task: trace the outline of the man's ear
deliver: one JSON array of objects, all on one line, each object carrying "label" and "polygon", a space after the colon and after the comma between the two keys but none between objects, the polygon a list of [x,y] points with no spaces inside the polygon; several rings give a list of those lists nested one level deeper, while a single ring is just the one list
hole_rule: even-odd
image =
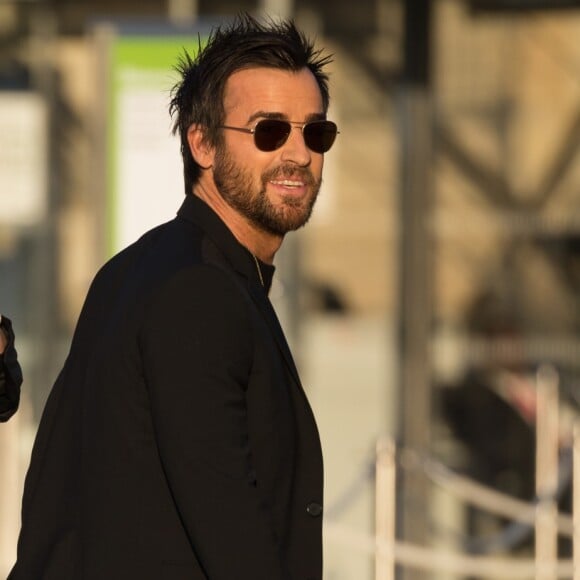
[{"label": "man's ear", "polygon": [[191,154],[195,161],[204,169],[208,169],[213,166],[214,158],[214,148],[210,146],[205,138],[205,134],[201,125],[194,124],[188,129],[187,138]]}]

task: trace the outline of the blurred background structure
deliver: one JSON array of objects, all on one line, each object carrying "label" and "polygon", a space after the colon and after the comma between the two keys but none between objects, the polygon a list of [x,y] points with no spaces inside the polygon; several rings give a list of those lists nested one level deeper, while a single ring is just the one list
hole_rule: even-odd
[{"label": "blurred background structure", "polygon": [[[336,55],[331,77],[331,115],[342,131],[326,162],[326,177],[316,214],[306,229],[290,236],[278,262],[279,279],[273,296],[292,345],[320,427],[326,462],[326,520],[372,536],[374,532],[374,447],[378,436],[392,434],[402,451],[397,510],[397,537],[447,552],[520,556],[534,552],[534,527],[516,525],[466,505],[431,485],[419,461],[404,461],[409,454],[436,461],[510,496],[532,502],[535,494],[536,385],[539,368],[554,368],[560,389],[560,479],[556,494],[562,511],[570,511],[570,481],[567,448],[580,400],[580,6],[573,0],[357,0],[169,0],[0,0],[0,311],[13,318],[25,379],[21,412],[0,430],[0,577],[14,560],[21,488],[32,441],[45,398],[65,358],[76,319],[92,276],[113,251],[136,237],[149,220],[171,219],[182,197],[178,144],[169,137],[168,91],[172,84],[171,67],[182,46],[192,48],[210,24],[242,11],[290,17]],[[325,580],[367,580],[375,577],[373,557],[332,539],[326,540]],[[399,569],[399,578],[467,579],[466,575]],[[559,555],[570,556],[570,541],[561,537]]]}]

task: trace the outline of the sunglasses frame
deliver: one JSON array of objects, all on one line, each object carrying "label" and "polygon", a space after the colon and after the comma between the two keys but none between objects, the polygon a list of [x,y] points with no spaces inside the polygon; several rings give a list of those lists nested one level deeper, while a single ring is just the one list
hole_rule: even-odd
[{"label": "sunglasses frame", "polygon": [[[340,133],[335,122],[324,119],[320,119],[304,123],[287,121],[282,119],[261,119],[255,123],[254,128],[240,127],[225,125],[217,127],[220,129],[227,129],[254,135],[254,143],[257,149],[263,152],[272,152],[282,147],[287,141],[293,128],[300,128],[306,145],[309,149],[319,154],[323,154],[329,151],[333,144],[336,136]],[[258,138],[256,137],[260,124],[265,123],[270,123],[272,122],[278,123],[286,125],[289,129],[283,141],[278,145],[272,148],[263,148],[258,145]],[[305,133],[305,129],[309,126],[318,124],[325,124],[325,126],[333,126],[336,131],[331,144],[326,150],[319,151],[311,147],[308,143],[307,137],[308,133]]]}]

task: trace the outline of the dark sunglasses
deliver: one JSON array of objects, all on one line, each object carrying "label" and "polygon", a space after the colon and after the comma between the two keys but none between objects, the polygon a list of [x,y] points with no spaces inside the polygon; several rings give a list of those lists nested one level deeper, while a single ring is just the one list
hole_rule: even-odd
[{"label": "dark sunglasses", "polygon": [[253,129],[243,127],[223,126],[217,128],[228,129],[246,133],[253,134],[256,147],[261,151],[270,152],[280,148],[285,144],[294,126],[301,128],[304,140],[308,148],[317,153],[326,153],[332,146],[338,133],[337,126],[334,122],[326,120],[319,120],[302,124],[276,119],[264,119],[257,122]]}]

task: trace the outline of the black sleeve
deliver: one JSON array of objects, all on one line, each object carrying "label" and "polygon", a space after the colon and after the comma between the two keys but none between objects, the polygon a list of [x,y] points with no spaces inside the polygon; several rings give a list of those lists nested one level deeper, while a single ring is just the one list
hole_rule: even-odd
[{"label": "black sleeve", "polygon": [[15,337],[10,320],[5,317],[1,317],[0,326],[5,333],[8,339],[8,343],[3,354],[0,355],[0,422],[5,422],[15,413],[18,407],[20,398],[20,387],[22,383],[22,374],[20,366],[17,359],[17,352],[15,348]]}]

